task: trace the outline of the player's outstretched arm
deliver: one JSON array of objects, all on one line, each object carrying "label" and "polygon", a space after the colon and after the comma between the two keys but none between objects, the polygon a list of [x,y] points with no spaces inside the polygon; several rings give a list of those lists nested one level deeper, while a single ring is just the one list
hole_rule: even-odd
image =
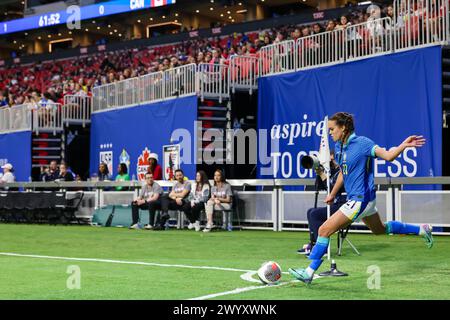
[{"label": "player's outstretched arm", "polygon": [[422,136],[413,135],[408,137],[398,146],[389,150],[389,151],[384,148],[377,147],[375,150],[375,155],[378,157],[383,159],[387,161],[392,161],[398,157],[406,148],[411,147],[421,147],[425,144],[426,140],[423,136]]}]

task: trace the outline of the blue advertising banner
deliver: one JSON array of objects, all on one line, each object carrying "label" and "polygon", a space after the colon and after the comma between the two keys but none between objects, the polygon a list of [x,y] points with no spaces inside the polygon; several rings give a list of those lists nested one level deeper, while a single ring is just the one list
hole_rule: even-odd
[{"label": "blue advertising banner", "polygon": [[23,131],[19,132],[0,134],[0,164],[10,163],[13,165],[16,181],[28,181],[31,174],[31,163],[32,159],[31,150],[31,131]]},{"label": "blue advertising banner", "polygon": [[[302,156],[319,150],[320,134],[324,128],[323,120],[326,115],[330,116],[339,111],[349,112],[354,115],[356,134],[367,136],[380,146],[388,149],[401,143],[407,136],[415,134],[423,135],[427,141],[424,147],[407,149],[392,163],[379,159],[375,160],[375,177],[403,177],[438,176],[442,174],[442,119],[441,48],[437,46],[428,48],[389,55],[333,66],[275,76],[259,78],[258,128],[267,130],[268,138],[279,142],[279,150],[272,150],[269,143],[267,154],[272,160],[272,167],[259,158],[258,173],[259,178],[310,178],[314,176],[313,171],[302,168],[300,164]],[[330,136],[330,149],[334,149],[334,144]]]},{"label": "blue advertising banner", "polygon": [[189,96],[156,103],[96,113],[92,114],[90,162],[90,170],[91,176],[98,171],[100,162],[105,162],[108,166],[113,178],[117,175],[117,166],[122,162],[128,165],[130,178],[134,175],[136,179],[143,180],[149,164],[149,153],[156,153],[158,157],[158,163],[163,169],[163,146],[171,144],[180,144],[180,150],[181,168],[189,179],[195,179],[196,164],[194,164],[195,140],[194,123],[197,119],[197,96]]}]

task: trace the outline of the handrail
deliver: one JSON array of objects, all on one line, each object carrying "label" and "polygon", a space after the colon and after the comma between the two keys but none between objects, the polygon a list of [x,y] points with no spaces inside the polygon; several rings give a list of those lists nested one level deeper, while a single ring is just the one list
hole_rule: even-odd
[{"label": "handrail", "polygon": [[[99,181],[97,182],[91,181],[69,182],[53,181],[51,182],[18,182],[1,184],[0,187],[23,188],[27,189],[42,188],[106,188],[122,186],[123,187],[127,187],[140,188],[145,183],[141,181]],[[235,187],[246,186],[264,186],[271,187],[294,186],[310,186],[315,184],[315,179],[230,179],[226,181]],[[399,185],[450,185],[450,176],[437,176],[435,177],[399,177],[395,178],[391,177],[375,178],[375,185],[382,185],[386,186]],[[172,187],[175,181],[154,180],[163,187]]]}]

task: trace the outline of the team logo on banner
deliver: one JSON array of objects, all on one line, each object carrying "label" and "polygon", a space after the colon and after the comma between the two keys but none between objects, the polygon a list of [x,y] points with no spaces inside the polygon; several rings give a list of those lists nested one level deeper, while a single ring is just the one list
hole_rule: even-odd
[{"label": "team logo on banner", "polygon": [[[113,170],[113,151],[111,150],[113,146],[112,143],[107,143],[109,144],[101,144],[100,146],[100,150],[103,150],[105,151],[100,151],[99,156],[99,163],[103,163],[102,162],[106,163],[107,166],[110,174],[112,174]],[[109,150],[105,150],[103,149],[111,149]]]},{"label": "team logo on banner", "polygon": [[137,172],[138,180],[141,181],[145,180],[145,174],[147,173],[149,165],[149,156],[151,152],[150,151],[146,146],[145,148],[142,152],[142,154],[138,157],[137,168]]},{"label": "team logo on banner", "polygon": [[123,149],[119,157],[119,163],[125,163],[127,167],[128,170],[127,170],[129,173],[130,165],[130,157],[128,153],[127,153],[125,149]]}]

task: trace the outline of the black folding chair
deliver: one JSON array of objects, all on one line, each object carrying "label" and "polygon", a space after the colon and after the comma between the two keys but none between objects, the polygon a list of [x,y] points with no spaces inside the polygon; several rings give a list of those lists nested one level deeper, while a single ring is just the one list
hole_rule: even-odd
[{"label": "black folding chair", "polygon": [[69,222],[75,221],[79,224],[81,224],[80,220],[75,214],[78,210],[81,205],[84,196],[84,192],[82,191],[78,191],[73,198],[71,198],[65,199],[65,203],[64,205],[60,210],[62,219],[66,220],[66,224],[71,223]]},{"label": "black folding chair", "polygon": [[345,229],[340,229],[337,234],[338,248],[337,256],[341,256],[344,239],[346,241],[357,255],[360,255],[360,253],[357,249],[347,237],[348,232],[350,228],[350,226],[349,226]]}]

